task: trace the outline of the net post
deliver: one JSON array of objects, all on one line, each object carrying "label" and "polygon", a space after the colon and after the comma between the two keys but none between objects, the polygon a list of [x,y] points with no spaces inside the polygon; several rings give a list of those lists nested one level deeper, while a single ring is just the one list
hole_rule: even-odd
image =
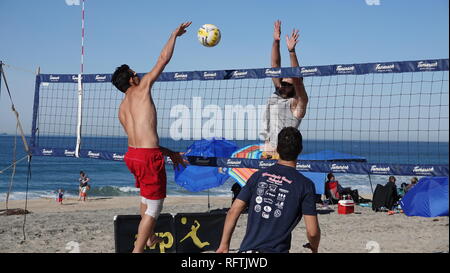
[{"label": "net post", "polygon": [[2,73],[3,67],[3,63],[0,59],[0,98],[1,96],[1,83]]},{"label": "net post", "polygon": [[81,141],[82,119],[82,103],[83,93],[82,76],[84,72],[84,39],[85,31],[84,27],[85,21],[85,9],[84,5],[86,1],[82,0],[82,6],[81,13],[82,11],[81,26],[81,55],[80,70],[80,74],[78,74],[78,99],[77,122],[77,133],[76,131],[77,137],[75,151],[75,157],[79,158],[79,154],[81,145]]},{"label": "net post", "polygon": [[82,120],[82,105],[83,91],[82,78],[82,74],[78,74],[78,100],[77,119],[77,133],[76,131],[77,136],[75,152],[75,155],[78,159],[81,145],[81,140]]},{"label": "net post", "polygon": [[37,146],[36,139],[36,134],[38,130],[37,126],[38,122],[38,111],[39,107],[40,89],[41,80],[40,75],[40,67],[38,67],[36,71],[35,88],[34,100],[33,107],[33,112],[32,127],[30,145],[31,143],[31,153],[33,153],[36,146]]}]

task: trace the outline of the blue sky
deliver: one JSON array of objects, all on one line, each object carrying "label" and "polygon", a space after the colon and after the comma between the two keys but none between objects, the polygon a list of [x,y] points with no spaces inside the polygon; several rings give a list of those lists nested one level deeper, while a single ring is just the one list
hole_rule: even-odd
[{"label": "blue sky", "polygon": [[[297,48],[301,65],[315,65],[414,60],[421,59],[448,58],[449,46],[449,20],[447,0],[380,0],[380,6],[368,6],[365,0],[279,0],[275,1],[257,0],[203,1],[86,0],[85,73],[111,73],[117,65],[128,62],[137,72],[146,72],[154,65],[162,47],[175,27],[183,21],[194,21],[187,33],[178,40],[173,58],[165,71],[213,70],[247,68],[260,68],[270,66],[270,50],[272,38],[273,22],[277,19],[281,19],[283,35],[295,28],[300,29],[300,42]],[[34,75],[30,72],[40,67],[42,73],[78,73],[80,69],[81,6],[68,6],[64,0],[29,1],[23,0],[0,0],[0,60],[12,66],[6,68],[10,89],[26,133],[30,133],[34,90]],[[196,31],[204,23],[216,24],[222,31],[221,43],[213,48],[205,48],[197,42]],[[14,117],[10,110],[10,104],[3,84],[0,100],[0,132],[15,133]],[[289,66],[287,55],[284,50],[282,66]],[[285,49],[284,39],[281,47]]]}]

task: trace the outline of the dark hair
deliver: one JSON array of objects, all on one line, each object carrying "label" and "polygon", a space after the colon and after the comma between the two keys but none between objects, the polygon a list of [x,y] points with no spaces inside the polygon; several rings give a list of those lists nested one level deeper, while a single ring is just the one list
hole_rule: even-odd
[{"label": "dark hair", "polygon": [[85,174],[84,171],[82,171],[81,169],[80,174],[84,174],[83,175]]},{"label": "dark hair", "polygon": [[295,96],[295,92],[294,85],[286,81],[284,81],[282,80],[279,87],[276,88],[276,92],[283,98],[288,99],[286,98],[291,98]]},{"label": "dark hair", "polygon": [[131,86],[129,83],[130,78],[132,77],[132,73],[130,72],[130,68],[128,65],[124,64],[119,67],[117,67],[113,75],[112,76],[112,84],[118,89],[122,92],[125,93],[127,89]]},{"label": "dark hair", "polygon": [[286,87],[292,87],[293,85],[293,84],[286,81],[284,81],[282,80],[280,84],[281,86]]},{"label": "dark hair", "polygon": [[389,178],[389,182],[392,178],[395,182],[396,180],[395,176],[390,176]]},{"label": "dark hair", "polygon": [[302,143],[302,136],[299,130],[293,127],[285,127],[279,132],[278,137],[277,151],[280,156],[281,160],[291,161],[295,161],[300,153],[301,153],[303,148]]},{"label": "dark hair", "polygon": [[327,178],[330,182],[331,178],[334,178],[334,174],[332,173],[328,173]]}]

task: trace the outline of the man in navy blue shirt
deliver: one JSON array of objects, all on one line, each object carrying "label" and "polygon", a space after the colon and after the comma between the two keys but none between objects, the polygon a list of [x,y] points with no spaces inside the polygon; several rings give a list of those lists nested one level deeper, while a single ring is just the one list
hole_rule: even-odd
[{"label": "man in navy blue shirt", "polygon": [[309,243],[304,246],[310,248],[313,253],[317,253],[320,239],[320,230],[317,217],[315,198],[315,187],[312,181],[301,174],[296,170],[296,160],[302,149],[302,135],[295,127],[287,127],[282,129],[278,135],[277,153],[281,156],[276,164],[268,168],[260,170],[251,176],[233,204],[228,212],[225,222],[221,243],[216,252],[221,253],[228,253],[231,237],[239,217],[244,209],[248,206],[248,219],[246,233],[240,247],[240,252],[283,253],[289,252],[291,245],[292,232],[303,216],[305,221],[307,236]]}]

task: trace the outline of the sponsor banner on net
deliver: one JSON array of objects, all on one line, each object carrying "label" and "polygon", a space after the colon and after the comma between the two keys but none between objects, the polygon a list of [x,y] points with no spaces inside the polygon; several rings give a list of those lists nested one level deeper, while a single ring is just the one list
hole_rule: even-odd
[{"label": "sponsor banner on net", "polygon": [[433,175],[434,171],[435,173],[434,167],[428,167],[430,166],[425,167],[421,166],[414,166],[412,172],[416,175]]},{"label": "sponsor banner on net", "polygon": [[226,163],[227,167],[233,168],[234,167],[238,167],[242,165],[242,160],[232,159],[227,159]]},{"label": "sponsor banner on net", "polygon": [[94,152],[89,150],[87,154],[88,157],[91,158],[97,159],[100,158],[100,153],[98,152]]},{"label": "sponsor banner on net", "polygon": [[335,173],[341,172],[345,173],[349,171],[349,165],[345,164],[331,164],[330,169],[333,172],[337,172]]},{"label": "sponsor banner on net", "polygon": [[52,82],[58,82],[60,80],[60,76],[54,75],[50,75],[49,77],[49,81]]},{"label": "sponsor banner on net", "polygon": [[394,72],[394,71],[396,67],[394,63],[382,64],[384,63],[377,63],[379,64],[375,64],[374,68],[374,72]]},{"label": "sponsor banner on net", "polygon": [[302,67],[300,73],[301,71],[302,76],[316,75],[320,75],[320,71],[318,67]]},{"label": "sponsor banner on net", "polygon": [[107,76],[106,75],[102,75],[98,74],[96,75],[95,76],[95,81],[98,82],[105,82],[107,80]]},{"label": "sponsor banner on net", "polygon": [[242,71],[242,70],[240,71],[236,70],[238,71],[233,71],[231,77],[233,79],[244,78],[248,76],[248,71]]},{"label": "sponsor banner on net", "polygon": [[208,80],[217,79],[217,74],[218,76],[217,72],[204,72],[202,73],[202,77],[204,80]]},{"label": "sponsor banner on net", "polygon": [[281,75],[281,69],[279,68],[277,69],[266,69],[265,71],[265,75],[268,77],[280,77]]},{"label": "sponsor banner on net", "polygon": [[259,168],[265,168],[273,166],[276,162],[277,161],[273,161],[273,160],[271,161],[260,161],[259,164]]},{"label": "sponsor banner on net", "polygon": [[438,61],[431,62],[423,61],[419,61],[418,63],[417,61],[417,66],[416,66],[418,70],[423,71],[435,70],[437,69],[439,65],[438,66]]},{"label": "sponsor banner on net", "polygon": [[211,163],[211,159],[209,158],[203,158],[197,157],[194,159],[194,163],[197,165],[210,165]]},{"label": "sponsor banner on net", "polygon": [[187,73],[181,73],[181,72],[179,73],[177,72],[173,74],[173,79],[176,80],[188,80],[189,76]]},{"label": "sponsor banner on net", "polygon": [[336,74],[352,74],[356,73],[356,66],[354,65],[337,65],[335,70]]},{"label": "sponsor banner on net", "polygon": [[296,167],[297,170],[300,171],[311,171],[312,169],[311,164],[306,164],[297,162]]},{"label": "sponsor banner on net", "polygon": [[370,173],[377,174],[389,174],[391,172],[391,168],[388,166],[384,166],[372,165],[370,168]]},{"label": "sponsor banner on net", "polygon": [[45,149],[45,148],[41,150],[43,156],[50,156],[54,154],[54,153],[53,149]]},{"label": "sponsor banner on net", "polygon": [[64,152],[64,156],[69,157],[74,157],[75,155],[75,150],[71,150],[65,149]]},{"label": "sponsor banner on net", "polygon": [[119,161],[123,161],[124,159],[124,154],[120,154],[115,153],[114,152],[112,156],[113,160]]},{"label": "sponsor banner on net", "polygon": [[[71,77],[72,81],[77,82],[78,82],[79,75],[72,75]],[[83,78],[81,75],[81,80],[83,80]]]}]

